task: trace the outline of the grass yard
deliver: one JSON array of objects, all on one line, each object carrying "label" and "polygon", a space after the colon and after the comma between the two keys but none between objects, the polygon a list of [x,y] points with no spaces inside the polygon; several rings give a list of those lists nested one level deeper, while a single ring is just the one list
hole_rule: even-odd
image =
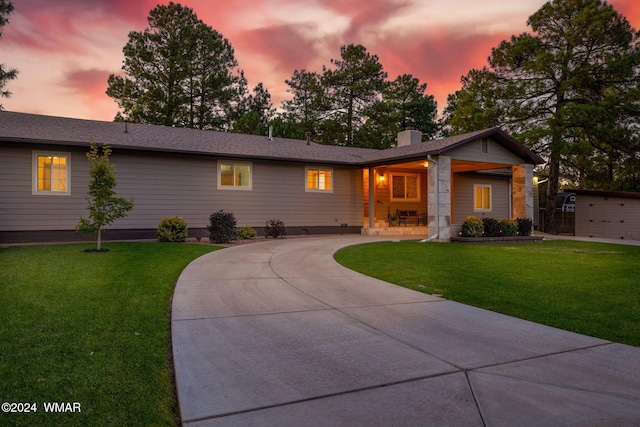
[{"label": "grass yard", "polygon": [[448,299],[567,330],[640,347],[640,247],[572,241],[548,241],[532,244],[497,244],[477,245],[446,243],[417,243],[413,240],[398,243],[389,242],[368,244],[345,248],[336,254],[336,260],[347,267],[371,276],[428,294],[436,294]]},{"label": "grass yard", "polygon": [[[83,249],[95,247],[91,244],[78,244],[0,248],[0,402],[10,402],[36,404],[37,413],[0,413],[0,425],[52,426],[176,425],[177,420],[177,406],[172,387],[172,367],[169,360],[170,344],[170,302],[175,283],[181,271],[191,260],[217,248],[204,245],[143,243],[106,243],[109,253],[85,253]],[[44,402],[79,403],[82,413],[45,413]]]}]

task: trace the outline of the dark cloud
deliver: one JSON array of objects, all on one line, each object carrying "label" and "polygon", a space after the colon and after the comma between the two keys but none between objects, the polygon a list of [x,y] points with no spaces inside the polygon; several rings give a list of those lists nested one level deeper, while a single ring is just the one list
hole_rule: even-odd
[{"label": "dark cloud", "polygon": [[361,36],[363,30],[376,26],[386,21],[398,13],[410,7],[412,2],[408,0],[351,0],[347,1],[341,0],[324,0],[323,3],[327,8],[339,14],[350,18],[350,28],[343,34],[344,44],[357,43]]},{"label": "dark cloud", "polygon": [[317,42],[306,35],[312,32],[313,27],[308,25],[275,25],[246,31],[238,34],[235,38],[235,46],[246,55],[254,55],[275,64],[275,71],[283,73],[293,74],[293,70],[307,67],[317,56]]},{"label": "dark cloud", "polygon": [[107,82],[109,75],[115,73],[109,70],[93,68],[95,69],[76,69],[65,73],[63,78],[58,83],[60,88],[64,88],[72,96],[76,97],[81,105],[83,113],[80,117],[100,117],[106,120],[111,120],[115,115],[116,107],[116,103],[105,94],[107,87]]},{"label": "dark cloud", "polygon": [[107,81],[109,76],[114,73],[107,70],[97,69],[89,69],[85,70],[75,70],[67,73],[59,84],[73,91],[88,97],[89,98],[94,98],[103,97],[107,88]]}]

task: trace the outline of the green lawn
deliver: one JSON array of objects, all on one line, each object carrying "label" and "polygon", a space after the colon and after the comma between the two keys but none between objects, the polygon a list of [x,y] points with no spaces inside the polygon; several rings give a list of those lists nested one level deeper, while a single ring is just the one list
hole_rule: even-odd
[{"label": "green lawn", "polygon": [[640,346],[640,247],[569,241],[546,241],[541,243],[472,245],[449,243],[420,243],[405,241],[367,244],[346,248],[336,254],[337,261],[352,269],[405,287],[498,312],[564,329],[617,342]]},{"label": "green lawn", "polygon": [[[0,402],[26,402],[36,404],[37,413],[0,413],[0,425],[57,426],[175,425],[177,420],[177,404],[173,394],[170,355],[170,302],[175,283],[181,271],[192,259],[218,248],[205,245],[144,243],[105,243],[112,250],[107,253],[85,253],[83,249],[96,247],[90,244],[15,247],[0,249]],[[44,402],[79,402],[82,413],[45,413]]]}]

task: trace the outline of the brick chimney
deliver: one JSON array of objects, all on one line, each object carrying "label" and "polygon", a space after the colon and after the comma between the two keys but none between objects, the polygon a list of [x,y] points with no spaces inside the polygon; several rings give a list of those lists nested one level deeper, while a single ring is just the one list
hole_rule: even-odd
[{"label": "brick chimney", "polygon": [[417,130],[409,129],[398,133],[397,147],[405,146],[415,144],[422,142],[422,133]]}]

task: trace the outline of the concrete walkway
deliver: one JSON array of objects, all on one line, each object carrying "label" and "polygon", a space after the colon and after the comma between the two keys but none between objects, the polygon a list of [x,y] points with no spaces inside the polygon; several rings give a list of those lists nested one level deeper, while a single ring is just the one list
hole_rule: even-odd
[{"label": "concrete walkway", "polygon": [[233,247],[207,254],[191,263],[180,276],[173,299],[172,336],[176,381],[182,420],[184,426],[592,426],[640,426],[640,349],[559,330],[409,290],[344,269],[333,260],[333,253],[341,247],[385,239],[359,236],[332,236],[269,241]]}]

